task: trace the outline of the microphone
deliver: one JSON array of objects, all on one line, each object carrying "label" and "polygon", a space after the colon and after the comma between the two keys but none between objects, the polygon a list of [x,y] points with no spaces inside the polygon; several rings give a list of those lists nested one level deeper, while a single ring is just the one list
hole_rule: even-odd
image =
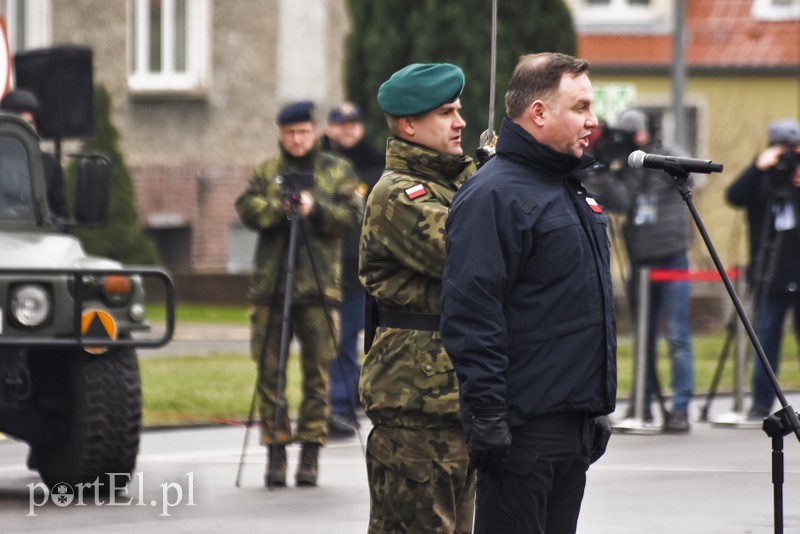
[{"label": "microphone", "polygon": [[650,154],[638,150],[631,153],[628,158],[628,165],[635,169],[648,168],[661,170],[675,166],[686,172],[703,173],[707,174],[717,172],[722,172],[723,168],[722,164],[707,160],[688,158],[669,156]]}]

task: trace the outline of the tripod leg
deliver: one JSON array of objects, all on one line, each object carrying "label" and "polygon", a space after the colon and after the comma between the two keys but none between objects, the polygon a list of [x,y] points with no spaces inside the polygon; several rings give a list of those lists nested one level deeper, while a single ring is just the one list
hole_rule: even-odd
[{"label": "tripod leg", "polygon": [[[253,309],[251,316],[251,355],[258,363],[257,372],[249,409],[248,418],[245,424],[245,432],[235,486],[239,487],[243,470],[244,460],[247,445],[249,441],[250,429],[255,421],[257,407],[261,415],[259,427],[263,432],[272,434],[271,425],[267,423],[269,417],[266,406],[277,404],[277,399],[272,397],[269,392],[276,390],[275,381],[268,378],[275,375],[277,366],[275,355],[278,349],[274,346],[274,341],[275,321],[281,318],[274,308],[263,306],[258,306]],[[285,440],[290,436],[289,429],[283,428],[280,436]]]},{"label": "tripod leg", "polygon": [[[296,322],[296,330],[302,346],[300,360],[303,378],[302,383],[303,398],[299,411],[295,436],[296,440],[303,443],[326,444],[328,432],[327,430],[329,406],[329,381],[328,372],[335,349],[335,344],[325,329],[318,326],[326,320],[328,312],[318,305],[298,306]],[[332,319],[338,323],[337,313],[332,311]]]},{"label": "tripod leg", "polygon": [[[274,314],[267,311],[268,315],[265,322],[266,326],[265,330],[259,335],[257,334],[259,326],[258,308],[254,308],[251,312],[250,323],[251,321],[251,356],[257,360],[257,371],[249,408],[247,420],[245,424],[245,433],[242,446],[235,484],[236,487],[240,487],[246,449],[249,440],[250,430],[253,424],[255,417],[255,412],[259,394],[259,389],[264,373],[266,352],[269,341]],[[277,294],[279,277],[276,277],[276,281],[273,291],[273,295]]]},{"label": "tripod leg", "polygon": [[[338,334],[339,329],[337,323],[334,319],[334,315],[324,290],[317,266],[313,249],[310,245],[304,224],[300,224],[300,230],[302,234],[312,269],[326,317],[331,339],[335,346],[333,354],[338,355],[341,348],[341,340]],[[360,442],[363,454],[366,454],[365,444],[357,425],[356,424],[355,430]],[[354,400],[358,398],[357,391],[348,391],[348,397]],[[345,388],[351,388],[354,386],[345,382]],[[357,406],[353,406],[353,413],[355,416]],[[341,366],[341,362],[337,359],[337,364]],[[342,374],[345,374],[343,369],[340,367]]]},{"label": "tripod leg", "polygon": [[705,403],[701,409],[700,418],[701,421],[708,421],[708,414],[711,402],[714,398],[721,379],[726,361],[727,360],[734,337],[734,323],[737,317],[733,314],[727,323],[726,332],[726,337],[723,344],[712,381],[707,394]]}]

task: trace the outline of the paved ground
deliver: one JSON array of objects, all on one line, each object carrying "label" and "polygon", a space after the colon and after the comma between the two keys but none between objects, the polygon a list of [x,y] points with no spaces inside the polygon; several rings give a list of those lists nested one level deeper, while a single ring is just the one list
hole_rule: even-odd
[{"label": "paved ground", "polygon": [[[110,531],[123,533],[210,532],[295,534],[363,534],[367,527],[369,500],[362,446],[369,425],[364,421],[362,436],[332,441],[321,451],[319,488],[293,488],[293,475],[300,451],[296,444],[289,448],[290,487],[269,491],[263,487],[264,451],[251,434],[240,489],[233,486],[245,430],[240,427],[217,427],[144,432],[138,466],[147,481],[145,499],[137,498],[137,502],[159,502],[159,487],[151,482],[182,481],[184,473],[192,471],[196,487],[197,507],[177,506],[171,517],[159,517],[151,506],[41,508],[39,518],[26,517],[30,506],[26,485],[38,480],[24,468],[26,446],[0,440],[0,522],[5,532],[69,532]],[[766,534],[774,532],[771,440],[758,428],[722,428],[694,421],[690,435],[616,433],[612,437],[607,454],[590,469],[578,532],[582,534]],[[786,533],[800,533],[800,443],[792,435],[784,439],[783,519]],[[711,415],[719,415],[728,408],[727,398],[717,401]],[[789,398],[794,407],[800,406],[800,394]],[[3,468],[4,457],[15,452]]]},{"label": "paved ground", "polygon": [[[581,534],[737,534],[766,534],[775,532],[773,484],[772,441],[757,425],[717,424],[696,421],[705,399],[697,399],[692,405],[693,425],[690,435],[663,435],[653,427],[627,423],[627,431],[613,434],[606,456],[590,469],[579,529]],[[264,492],[258,517],[269,518],[265,532],[288,533],[332,532],[343,533],[364,533],[369,503],[363,460],[363,443],[369,429],[365,420],[361,436],[333,441],[322,451],[320,487],[314,490],[299,490],[292,487],[270,493],[258,487],[263,471],[263,454],[258,446],[248,457],[245,486],[259,493]],[[197,350],[247,352],[247,327],[179,325],[173,343],[164,348],[141,351],[144,357],[166,354],[198,354]],[[793,434],[784,439],[782,488],[784,532],[800,534],[800,443]],[[732,400],[728,397],[719,397],[711,404],[710,417],[711,421],[729,421],[739,414],[731,414]],[[795,412],[800,408],[800,393],[787,395]],[[236,463],[235,447],[241,435],[234,430],[232,463]],[[300,452],[293,447],[290,452],[290,464]],[[618,413],[624,413],[624,403],[618,407]]]},{"label": "paved ground", "polygon": [[[205,355],[213,353],[249,353],[249,327],[244,325],[177,323],[172,341],[163,347],[155,349],[147,348],[138,351],[140,357],[169,356]],[[160,338],[163,334],[163,328],[157,325],[147,335],[149,339],[150,336]]]},{"label": "paved ground", "polygon": [[[709,420],[727,423],[717,424],[696,421],[706,398],[696,399],[692,406],[694,420],[691,434],[684,436],[662,435],[656,428],[614,417],[624,430],[614,434],[607,455],[590,470],[579,532],[595,534],[647,533],[745,533],[749,534],[774,532],[772,468],[772,440],[756,425],[727,424],[741,416],[731,412],[733,404],[729,397],[720,396],[710,405]],[[368,496],[362,468],[353,473],[353,466],[361,462],[362,442],[368,432],[364,429],[361,438],[335,441],[323,452],[321,486],[330,489],[340,487],[343,492],[358,491],[359,504],[344,496],[341,504],[355,513],[364,513],[368,508]],[[143,351],[143,356],[157,356],[161,354],[195,354],[199,351],[247,351],[248,328],[243,326],[178,324],[173,343],[161,349]],[[800,443],[793,434],[785,437],[783,497],[785,532],[800,533]],[[308,516],[298,523],[296,508],[271,509],[271,527],[276,527],[275,532],[300,532],[298,525],[311,524],[326,525],[325,513],[316,513],[313,507],[307,509]],[[789,394],[789,402],[796,411],[800,409],[800,394]],[[366,524],[357,521],[353,532],[362,532]],[[623,414],[626,407],[623,403],[617,411]]]}]

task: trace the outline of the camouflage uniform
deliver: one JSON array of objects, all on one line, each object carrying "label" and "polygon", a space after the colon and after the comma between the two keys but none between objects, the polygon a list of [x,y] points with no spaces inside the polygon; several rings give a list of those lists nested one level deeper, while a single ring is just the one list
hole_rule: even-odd
[{"label": "camouflage uniform", "polygon": [[[357,194],[358,180],[350,165],[343,160],[315,149],[306,159],[313,161],[314,185],[311,191],[315,201],[314,209],[305,219],[301,219],[297,243],[291,315],[291,333],[297,336],[301,345],[301,366],[303,373],[303,396],[295,438],[299,442],[324,444],[327,438],[328,394],[328,364],[336,353],[335,335],[338,325],[330,325],[321,297],[320,287],[328,304],[337,307],[341,300],[341,237],[357,226],[363,216],[363,199]],[[260,440],[265,446],[272,443],[272,429],[274,422],[288,245],[290,222],[283,210],[285,196],[276,180],[277,175],[303,170],[291,166],[289,158],[283,154],[258,164],[247,188],[236,201],[236,210],[243,224],[259,233],[248,297],[254,306],[251,316],[251,355],[256,362],[261,362],[259,390],[262,435]],[[284,398],[281,398],[282,416],[275,434],[275,443],[288,443],[293,440]],[[334,311],[333,323],[338,322]]]},{"label": "camouflage uniform", "polygon": [[[442,345],[439,332],[386,327],[379,327],[362,368],[360,387],[361,403],[374,426],[367,445],[367,463],[371,497],[370,532],[471,532],[475,484],[461,425],[457,382],[453,367]],[[476,169],[470,158],[448,156],[391,137],[387,143],[386,171],[369,196],[360,244],[360,280],[379,307],[419,314],[438,314],[440,310],[441,275],[445,264],[444,224],[453,195]]]}]

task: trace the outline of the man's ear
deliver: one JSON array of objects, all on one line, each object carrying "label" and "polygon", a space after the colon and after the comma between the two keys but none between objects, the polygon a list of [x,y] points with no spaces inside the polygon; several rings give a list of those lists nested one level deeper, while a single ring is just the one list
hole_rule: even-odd
[{"label": "man's ear", "polygon": [[543,101],[536,99],[528,108],[527,112],[531,121],[535,124],[540,127],[542,126],[544,122],[545,114],[549,112]]},{"label": "man's ear", "polygon": [[413,137],[415,134],[415,128],[413,120],[411,117],[400,117],[398,120],[398,127],[399,131],[403,133],[409,137]]}]

